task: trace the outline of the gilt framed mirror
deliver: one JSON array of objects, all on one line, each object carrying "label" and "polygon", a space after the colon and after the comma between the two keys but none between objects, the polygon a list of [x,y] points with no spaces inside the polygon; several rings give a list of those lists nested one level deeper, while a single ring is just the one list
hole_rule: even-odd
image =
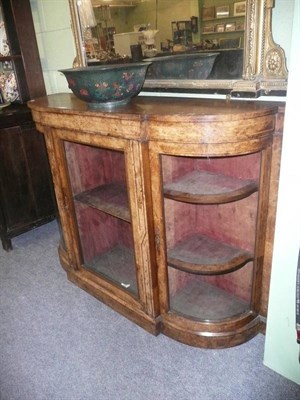
[{"label": "gilt framed mirror", "polygon": [[143,87],[144,91],[215,93],[225,94],[237,97],[258,97],[262,95],[285,95],[288,75],[284,50],[274,42],[272,32],[272,11],[274,7],[274,0],[96,0],[69,0],[76,51],[74,66],[84,66],[115,63],[132,62],[135,56],[133,49],[137,47],[142,58],[152,62]]}]

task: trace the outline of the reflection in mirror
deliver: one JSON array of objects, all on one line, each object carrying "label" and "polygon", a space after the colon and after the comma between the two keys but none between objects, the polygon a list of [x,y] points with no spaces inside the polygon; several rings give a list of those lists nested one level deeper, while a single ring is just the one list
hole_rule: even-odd
[{"label": "reflection in mirror", "polygon": [[[92,2],[97,23],[97,28],[92,30],[92,35],[88,40],[87,57],[92,59],[95,55],[99,60],[99,55],[96,50],[106,50],[119,57],[131,57],[130,44],[136,44],[140,43],[142,46],[143,55],[147,57],[147,47],[153,45],[158,53],[172,51],[183,51],[196,49],[200,41],[199,18],[199,0],[164,0],[108,1],[94,0]],[[154,42],[150,44],[145,43],[150,39],[149,31],[153,33]],[[157,54],[153,52],[148,55],[152,57]]]},{"label": "reflection in mirror", "polygon": [[279,95],[286,90],[287,71],[285,65],[285,58],[283,50],[273,42],[271,28],[272,0],[248,0],[244,1],[228,0],[70,0],[75,38],[77,43],[79,65],[91,65],[119,63],[147,60],[152,62],[144,85],[144,89],[176,89],[203,90],[230,94],[246,92],[256,96],[262,91],[266,92],[277,91]]}]

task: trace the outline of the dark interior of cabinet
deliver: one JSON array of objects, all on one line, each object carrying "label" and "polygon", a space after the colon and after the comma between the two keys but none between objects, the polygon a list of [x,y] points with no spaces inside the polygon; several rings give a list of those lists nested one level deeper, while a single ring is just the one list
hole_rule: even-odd
[{"label": "dark interior of cabinet", "polygon": [[131,220],[126,187],[125,156],[123,152],[89,146],[87,145],[65,142],[65,149],[69,175],[74,201],[82,255],[83,267],[110,280],[133,294],[137,294],[137,284],[136,279]]},{"label": "dark interior of cabinet", "polygon": [[243,313],[251,309],[251,302],[256,223],[257,214],[260,155],[256,154],[222,158],[203,158],[181,157],[162,155],[162,164],[164,191],[164,213],[167,227],[166,238],[168,261],[169,301],[171,310],[202,320],[219,320]]}]

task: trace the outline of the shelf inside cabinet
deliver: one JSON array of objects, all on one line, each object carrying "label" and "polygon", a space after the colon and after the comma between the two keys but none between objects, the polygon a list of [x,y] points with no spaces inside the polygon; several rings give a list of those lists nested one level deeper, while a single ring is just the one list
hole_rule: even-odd
[{"label": "shelf inside cabinet", "polygon": [[245,18],[246,17],[239,15],[229,15],[229,16],[209,18],[202,19],[202,22],[205,23],[213,22],[217,22],[222,21],[220,22],[231,20],[237,20],[235,19],[244,20]]},{"label": "shelf inside cabinet", "polygon": [[228,245],[203,235],[190,235],[172,249],[168,251],[168,264],[171,266],[180,270],[196,274],[219,274],[233,271],[241,267],[253,259],[253,254],[245,250]]},{"label": "shelf inside cabinet", "polygon": [[202,32],[203,35],[222,35],[227,34],[240,33],[245,31],[242,29],[236,29],[238,30],[228,31],[223,31],[217,32],[219,31],[206,32]]},{"label": "shelf inside cabinet", "polygon": [[241,179],[207,171],[194,171],[186,175],[171,183],[164,185],[164,193],[165,197],[175,200],[184,202],[200,204],[217,204],[235,201],[246,197],[258,190],[258,185],[257,181]]},{"label": "shelf inside cabinet", "polygon": [[135,267],[135,263],[133,254],[132,250],[124,246],[117,245],[100,254],[84,264],[85,268],[105,277],[114,282],[118,285],[132,293],[136,295],[138,294],[136,279]]},{"label": "shelf inside cabinet", "polygon": [[128,222],[131,220],[130,215],[127,193],[125,187],[120,184],[105,184],[78,194],[74,196],[75,200],[90,206],[111,215],[121,219]]},{"label": "shelf inside cabinet", "polygon": [[0,56],[0,62],[11,61],[18,59],[22,59],[22,58],[21,54],[16,54],[14,55]]},{"label": "shelf inside cabinet", "polygon": [[240,315],[250,310],[250,303],[241,299],[219,287],[198,280],[189,282],[188,284],[174,295],[170,297],[170,305],[171,311],[193,318],[203,321],[221,321],[228,318]]}]

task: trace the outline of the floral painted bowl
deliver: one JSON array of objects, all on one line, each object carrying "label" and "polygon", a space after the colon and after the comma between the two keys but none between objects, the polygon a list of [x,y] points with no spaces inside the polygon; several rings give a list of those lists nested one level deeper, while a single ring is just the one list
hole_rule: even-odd
[{"label": "floral painted bowl", "polygon": [[141,63],[110,64],[60,70],[65,76],[68,82],[69,87],[78,98],[88,103],[89,108],[111,108],[128,103],[132,97],[136,96],[141,90],[145,79],[147,70],[151,62],[139,62]]}]

